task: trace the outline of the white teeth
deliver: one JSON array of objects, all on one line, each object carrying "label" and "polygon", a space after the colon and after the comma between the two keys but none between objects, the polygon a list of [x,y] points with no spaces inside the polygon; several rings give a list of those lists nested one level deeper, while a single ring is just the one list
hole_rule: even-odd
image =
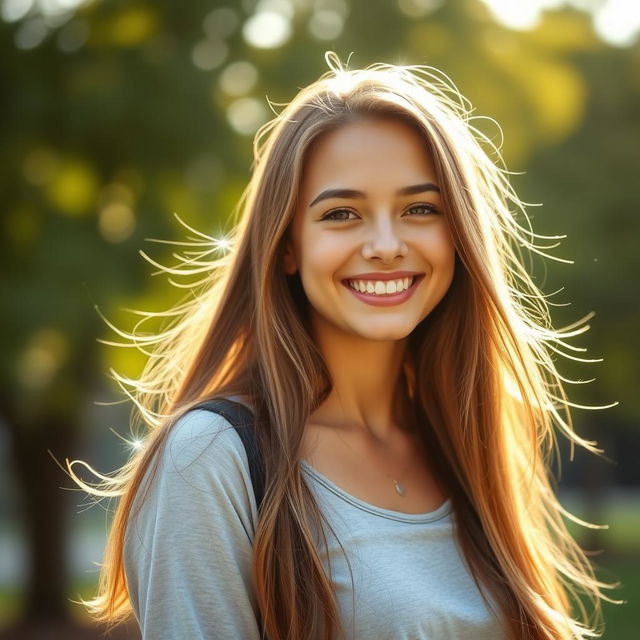
[{"label": "white teeth", "polygon": [[349,286],[360,292],[377,295],[390,295],[395,293],[399,293],[409,288],[414,281],[414,277],[407,277],[403,279],[383,281],[379,280],[378,281],[350,280],[348,282]]}]

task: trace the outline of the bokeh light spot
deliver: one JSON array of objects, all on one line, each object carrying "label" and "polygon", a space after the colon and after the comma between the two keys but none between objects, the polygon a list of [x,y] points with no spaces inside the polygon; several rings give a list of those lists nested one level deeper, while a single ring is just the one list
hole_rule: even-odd
[{"label": "bokeh light spot", "polygon": [[17,378],[24,388],[35,390],[41,390],[50,384],[53,378],[68,356],[69,349],[68,340],[60,331],[50,328],[44,328],[34,334],[17,361]]},{"label": "bokeh light spot", "polygon": [[15,22],[20,20],[25,17],[32,7],[33,5],[33,0],[4,0],[0,5],[0,14],[3,20],[7,22]]},{"label": "bokeh light spot", "polygon": [[251,135],[266,121],[267,115],[266,109],[259,101],[254,98],[247,97],[236,100],[230,104],[227,110],[227,116],[230,124],[234,130],[243,135]]},{"label": "bokeh light spot", "polygon": [[219,79],[220,87],[226,94],[236,97],[244,96],[252,90],[256,83],[258,78],[258,71],[254,65],[245,61],[237,61],[227,66],[222,72]]},{"label": "bokeh light spot", "polygon": [[262,11],[278,13],[289,20],[293,19],[295,12],[294,1],[301,5],[309,0],[259,0],[256,6],[255,11],[256,13]]},{"label": "bokeh light spot", "polygon": [[636,0],[610,0],[596,11],[594,18],[594,27],[599,36],[608,42],[620,46],[629,46],[635,41],[640,31],[640,2]]},{"label": "bokeh light spot", "polygon": [[124,203],[131,206],[134,201],[134,196],[130,187],[122,182],[111,182],[103,187],[100,193],[99,200],[101,206],[115,201]]},{"label": "bokeh light spot", "polygon": [[243,26],[243,35],[247,43],[253,47],[267,49],[280,47],[288,41],[291,36],[291,27],[290,20],[281,14],[273,11],[260,11],[248,19]]},{"label": "bokeh light spot", "polygon": [[233,34],[240,24],[240,18],[236,11],[228,7],[220,7],[210,12],[203,20],[203,28],[206,34],[212,39],[221,38],[226,38]]},{"label": "bokeh light spot", "polygon": [[119,243],[129,238],[135,229],[135,220],[132,209],[126,204],[122,202],[112,202],[103,207],[100,211],[98,221],[99,230],[103,238],[111,243]]},{"label": "bokeh light spot", "polygon": [[537,2],[508,2],[504,0],[483,0],[495,17],[503,24],[511,29],[520,30],[525,30],[533,28],[538,24],[540,17],[540,4]]},{"label": "bokeh light spot", "polygon": [[43,17],[37,16],[24,22],[15,33],[14,39],[16,47],[23,50],[27,50],[35,48],[41,44],[48,34],[48,29]]},{"label": "bokeh light spot", "polygon": [[73,20],[63,27],[58,34],[57,40],[60,50],[66,53],[71,53],[81,48],[87,41],[89,33],[89,29],[87,23],[81,20]]},{"label": "bokeh light spot", "polygon": [[94,204],[97,192],[98,185],[96,176],[92,168],[85,162],[74,160],[69,160],[60,164],[55,174],[46,186],[46,193],[52,205],[62,213],[72,216],[82,215],[88,212]]},{"label": "bokeh light spot", "polygon": [[98,218],[98,224],[99,232],[106,241],[113,243],[119,243],[129,238],[135,230],[136,222],[133,210],[134,197],[132,191],[125,184],[114,182],[103,187],[100,196],[100,208]]},{"label": "bokeh light spot", "polygon": [[402,13],[411,18],[421,18],[432,12],[443,4],[443,0],[398,0],[398,7]]},{"label": "bokeh light spot", "polygon": [[204,71],[210,71],[220,66],[224,61],[228,54],[228,46],[221,40],[204,39],[196,44],[192,51],[192,61],[196,67]]},{"label": "bokeh light spot", "polygon": [[111,24],[110,34],[112,43],[121,47],[135,46],[149,39],[157,30],[157,18],[155,13],[146,7],[138,6],[136,7],[131,7],[118,14]]},{"label": "bokeh light spot", "polygon": [[342,32],[344,25],[344,20],[342,16],[335,11],[331,10],[320,10],[313,13],[309,21],[309,31],[317,40],[332,40],[338,37]]}]

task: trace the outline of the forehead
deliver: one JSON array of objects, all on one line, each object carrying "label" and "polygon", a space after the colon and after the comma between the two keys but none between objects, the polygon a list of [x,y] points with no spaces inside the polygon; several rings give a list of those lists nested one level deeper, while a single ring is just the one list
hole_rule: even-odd
[{"label": "forehead", "polygon": [[422,180],[435,180],[435,174],[432,158],[425,138],[410,125],[396,119],[366,118],[347,123],[317,139],[307,155],[302,178],[302,190],[305,195],[320,188],[331,186],[366,189],[367,184],[388,185],[398,188]]}]

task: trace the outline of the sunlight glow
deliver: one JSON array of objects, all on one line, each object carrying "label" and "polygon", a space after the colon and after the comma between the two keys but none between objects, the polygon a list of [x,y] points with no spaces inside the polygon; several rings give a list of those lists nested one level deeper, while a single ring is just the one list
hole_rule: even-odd
[{"label": "sunlight glow", "polygon": [[525,30],[534,28],[538,23],[544,10],[559,9],[567,6],[579,10],[590,12],[593,16],[594,28],[600,38],[613,45],[622,46],[631,45],[640,33],[640,3],[636,0],[604,0],[600,2],[594,2],[587,0],[521,0],[517,3],[510,0],[481,0],[487,5],[491,12],[498,21],[507,27],[518,30]]},{"label": "sunlight glow", "polygon": [[217,249],[227,252],[232,246],[231,242],[228,238],[224,237],[222,238],[214,239],[214,244]]},{"label": "sunlight glow", "polygon": [[119,433],[114,429],[110,427],[109,430],[117,437],[124,442],[126,446],[135,451],[138,451],[142,449],[144,445],[144,438],[135,436],[131,439],[124,436]]},{"label": "sunlight glow", "polygon": [[339,96],[349,92],[353,86],[354,80],[352,76],[346,71],[336,71],[333,77],[329,80],[329,84],[334,93]]},{"label": "sunlight glow", "polygon": [[[544,10],[559,10],[566,7],[589,13],[593,19],[593,27],[598,36],[608,43],[617,46],[630,46],[640,36],[640,0],[506,0],[482,0],[498,22],[512,29],[525,30],[535,28]],[[15,37],[17,47],[24,50],[36,48],[44,41],[50,30],[63,26],[77,11],[95,0],[0,0],[0,17],[6,22],[23,22]],[[297,11],[309,4],[310,0],[253,0],[245,3],[245,11],[250,14],[242,26],[243,37],[249,45],[261,49],[273,49],[284,45],[293,35],[292,21]],[[312,36],[319,40],[333,40],[341,35],[350,7],[345,0],[315,0],[313,12],[309,19],[308,28]],[[227,38],[237,30],[241,19],[237,10],[227,7],[218,7],[205,16],[202,26],[209,40],[215,42]],[[396,0],[398,10],[409,18],[418,19],[423,18],[443,5],[444,0]],[[220,65],[225,57],[220,46],[214,48],[201,43],[193,51],[195,65],[204,70],[211,70]],[[63,39],[60,48],[64,51],[74,51],[85,43],[86,33],[68,33],[68,42]],[[130,14],[137,18],[149,12],[131,10]]]}]

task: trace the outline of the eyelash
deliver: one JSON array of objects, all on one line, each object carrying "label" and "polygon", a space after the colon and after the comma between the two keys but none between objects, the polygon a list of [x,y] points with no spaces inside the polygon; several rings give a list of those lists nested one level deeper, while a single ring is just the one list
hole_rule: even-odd
[{"label": "eyelash", "polygon": [[[348,222],[353,220],[351,219],[338,219],[330,217],[331,215],[340,212],[356,213],[350,209],[343,208],[339,208],[330,211],[325,214],[320,220],[328,220],[336,222]],[[423,215],[439,214],[440,212],[438,208],[434,205],[426,204],[419,204],[410,206],[407,210],[418,208],[422,208],[426,209],[428,213]]]}]

